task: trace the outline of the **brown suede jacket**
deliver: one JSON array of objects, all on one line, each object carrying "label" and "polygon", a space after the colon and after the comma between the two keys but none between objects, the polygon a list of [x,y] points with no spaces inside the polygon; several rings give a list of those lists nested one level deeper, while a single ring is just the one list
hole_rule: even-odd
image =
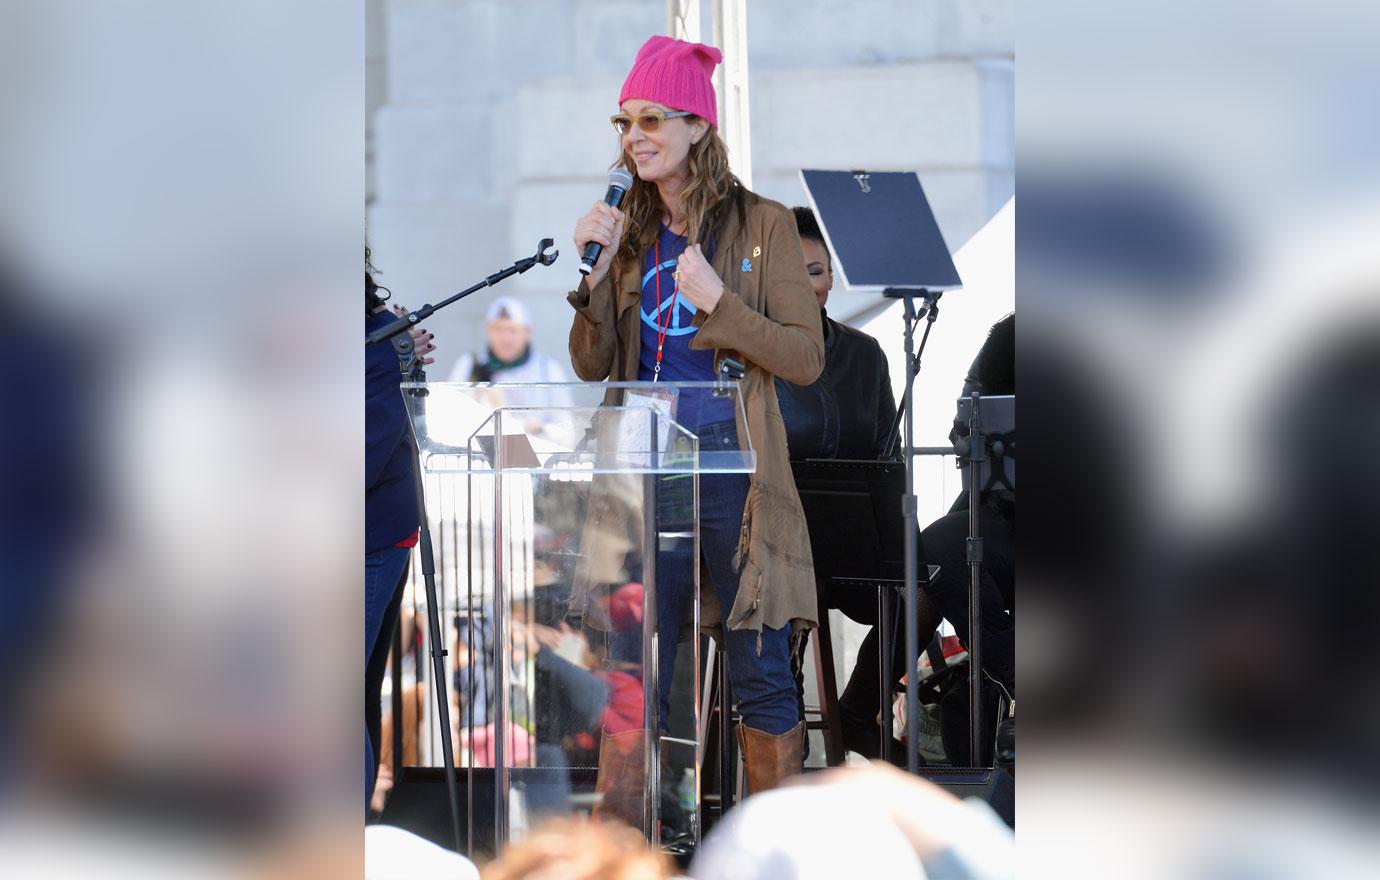
[{"label": "brown suede jacket", "polygon": [[[757,470],[752,474],[735,565],[740,571],[739,593],[727,619],[733,629],[780,628],[790,623],[797,633],[817,623],[816,590],[807,528],[791,470],[784,427],[772,377],[798,384],[811,384],[823,370],[824,349],[819,309],[805,270],[801,246],[792,215],[784,206],[748,192],[746,224],[732,211],[719,232],[712,265],[725,286],[723,296],[711,315],[698,311],[692,349],[714,349],[715,370],[726,355],[747,365],[741,385],[746,423],[738,425],[739,437],[750,437],[757,454]],[[641,268],[615,262],[607,276],[592,291],[584,284],[567,296],[576,313],[568,340],[575,373],[584,381],[635,381],[639,377]],[[722,618],[712,589],[702,589],[702,626],[715,625]],[[745,258],[751,271],[743,271]]]}]

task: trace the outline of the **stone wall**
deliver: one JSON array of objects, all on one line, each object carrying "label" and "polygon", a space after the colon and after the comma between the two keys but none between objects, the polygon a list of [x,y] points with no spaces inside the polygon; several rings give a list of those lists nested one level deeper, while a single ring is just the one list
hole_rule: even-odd
[{"label": "stone wall", "polygon": [[[505,292],[521,296],[535,308],[538,342],[547,351],[563,350],[569,318],[562,295],[577,279],[571,234],[575,219],[600,195],[618,145],[608,123],[622,78],[643,39],[666,29],[664,0],[368,0],[369,178],[368,232],[383,279],[407,305],[437,300],[530,252],[542,235],[554,237],[563,254],[558,264],[505,282]],[[796,174],[801,167],[918,170],[950,246],[957,250],[1013,193],[1014,0],[751,0],[748,16],[752,148],[755,190],[791,205],[804,202]],[[481,315],[493,294],[481,291],[433,322],[438,336],[438,378],[462,351],[482,344]],[[846,317],[871,302],[865,296],[836,290],[830,313]]]}]

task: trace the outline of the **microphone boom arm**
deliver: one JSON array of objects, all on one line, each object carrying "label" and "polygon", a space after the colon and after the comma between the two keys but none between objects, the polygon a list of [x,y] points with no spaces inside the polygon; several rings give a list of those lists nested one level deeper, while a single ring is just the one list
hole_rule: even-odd
[{"label": "microphone boom arm", "polygon": [[483,288],[493,286],[512,275],[524,273],[536,265],[551,266],[559,255],[552,238],[542,238],[533,256],[520,259],[511,266],[489,276],[482,281],[444,300],[435,306],[427,304],[388,325],[380,328],[366,337],[366,343],[371,344],[387,340],[427,319],[437,311]]}]

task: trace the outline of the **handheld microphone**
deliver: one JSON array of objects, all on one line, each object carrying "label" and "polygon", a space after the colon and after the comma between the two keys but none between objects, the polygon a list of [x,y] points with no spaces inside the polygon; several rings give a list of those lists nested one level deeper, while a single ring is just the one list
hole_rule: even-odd
[{"label": "handheld microphone", "polygon": [[[631,173],[621,167],[616,167],[610,171],[608,189],[604,198],[604,202],[611,207],[618,207],[626,193],[631,187],[633,180]],[[600,243],[591,241],[586,246],[579,267],[579,272],[583,275],[589,275],[598,259],[603,247]]]}]

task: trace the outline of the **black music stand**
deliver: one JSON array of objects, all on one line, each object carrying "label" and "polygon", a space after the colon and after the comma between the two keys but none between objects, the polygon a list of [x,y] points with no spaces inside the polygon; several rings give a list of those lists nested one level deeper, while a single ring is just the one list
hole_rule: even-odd
[{"label": "black music stand", "polygon": [[[879,708],[882,725],[882,758],[890,763],[892,744],[891,698],[895,692],[892,639],[894,623],[891,602],[892,592],[904,589],[905,555],[904,524],[899,500],[904,492],[905,468],[899,461],[811,460],[792,462],[793,473],[807,521],[816,576],[823,582],[850,589],[872,589],[877,590],[881,689]],[[937,566],[927,566],[919,582],[926,583],[937,571]]]},{"label": "black music stand", "polygon": [[[914,492],[912,395],[922,355],[938,313],[936,304],[944,291],[960,288],[962,284],[921,186],[918,175],[910,172],[828,171],[801,170],[801,180],[829,248],[833,266],[849,289],[880,292],[884,297],[901,299],[904,305],[907,376],[897,419],[905,418],[904,446],[905,478],[900,509],[903,515],[906,657],[918,657],[918,502]],[[907,675],[908,730],[915,731],[918,726],[918,698],[915,674]],[[907,744],[907,767],[912,774],[919,770],[917,737],[909,736]],[[913,353],[914,328],[921,316],[927,320],[919,351]],[[970,656],[978,657],[979,627],[976,618],[971,626]],[[977,690],[981,675],[974,663],[970,685]],[[923,310],[917,314],[915,300],[923,300]],[[975,744],[977,729],[970,733]]]}]

